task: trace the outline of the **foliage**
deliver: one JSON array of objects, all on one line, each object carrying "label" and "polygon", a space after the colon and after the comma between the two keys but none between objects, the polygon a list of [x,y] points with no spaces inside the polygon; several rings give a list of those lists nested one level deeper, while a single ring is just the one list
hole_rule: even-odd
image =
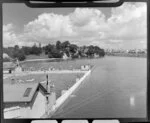
[{"label": "foliage", "polygon": [[42,51],[41,47],[36,47],[38,46],[34,45],[31,47],[30,54],[39,55],[43,52]]},{"label": "foliage", "polygon": [[25,54],[21,48],[20,50],[18,45],[15,45],[13,52],[13,56],[11,57],[16,58],[21,61],[25,60],[26,57]]},{"label": "foliage", "polygon": [[97,46],[89,45],[91,46],[86,46],[78,47],[77,45],[73,44],[72,44],[68,41],[62,42],[58,41],[57,40],[56,45],[53,45],[49,44],[43,48],[45,52],[45,54],[48,54],[48,57],[51,58],[62,58],[63,54],[65,54],[69,57],[73,58],[86,57],[94,57],[94,55],[98,55],[99,57],[103,57],[105,54],[104,50],[102,49]]},{"label": "foliage", "polygon": [[18,45],[16,45],[13,47],[4,48],[4,50],[3,51],[9,55],[9,56],[13,58],[17,58],[22,61],[23,60],[26,58],[26,55],[40,55],[43,51],[47,56],[48,54],[48,58],[62,58],[64,54],[71,58],[77,58],[88,57],[92,58],[96,56],[95,55],[99,57],[103,57],[105,54],[104,49],[99,48],[101,47],[91,45],[89,46],[82,46],[80,47],[74,44],[72,44],[68,41],[64,41],[64,42],[57,41],[55,45],[53,44],[49,44],[45,46],[41,47],[41,44],[38,45],[40,46],[36,46],[36,44],[30,47],[28,46],[24,46],[21,48],[20,49]]},{"label": "foliage", "polygon": [[55,48],[51,49],[51,52],[48,53],[48,57],[51,58],[62,58],[63,54],[58,50]]}]

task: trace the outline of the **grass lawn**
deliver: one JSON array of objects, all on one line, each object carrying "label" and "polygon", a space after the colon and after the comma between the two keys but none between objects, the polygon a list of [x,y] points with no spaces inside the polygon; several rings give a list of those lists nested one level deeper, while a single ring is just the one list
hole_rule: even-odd
[{"label": "grass lawn", "polygon": [[37,59],[48,59],[48,57],[49,56],[45,55],[45,53],[43,53],[39,55],[28,55],[26,56],[26,60]]},{"label": "grass lawn", "polygon": [[[85,74],[81,73],[73,73],[65,74],[67,73],[63,74],[64,73],[60,74],[52,74],[54,73],[48,75],[49,77],[49,81],[52,83],[54,83],[55,87],[56,96],[57,98],[61,96],[61,91],[64,90],[68,89],[69,88],[75,83],[76,79],[76,78],[80,78]],[[46,81],[46,76],[45,74],[41,74],[35,75],[29,74],[31,75],[23,76],[16,77],[16,81],[23,80],[25,83],[38,82]],[[9,83],[11,82],[11,78],[8,78],[4,80],[4,83]],[[31,80],[34,79],[33,81],[25,81],[27,80]]]}]

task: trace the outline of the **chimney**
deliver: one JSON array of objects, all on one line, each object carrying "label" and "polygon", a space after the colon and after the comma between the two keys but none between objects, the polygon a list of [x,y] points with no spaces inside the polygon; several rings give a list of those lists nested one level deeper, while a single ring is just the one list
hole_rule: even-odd
[{"label": "chimney", "polygon": [[50,93],[51,93],[55,92],[55,88],[54,84],[51,84],[50,87]]},{"label": "chimney", "polygon": [[48,93],[48,85],[49,87],[48,82],[48,73],[46,76],[46,89]]}]

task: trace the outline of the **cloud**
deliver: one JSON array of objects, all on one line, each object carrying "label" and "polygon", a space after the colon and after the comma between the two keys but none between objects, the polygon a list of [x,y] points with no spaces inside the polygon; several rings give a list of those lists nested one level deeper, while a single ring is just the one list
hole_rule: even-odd
[{"label": "cloud", "polygon": [[75,34],[72,29],[72,25],[71,24],[68,16],[59,15],[51,13],[46,13],[39,15],[38,18],[30,22],[26,25],[24,27],[24,33],[25,37],[36,41],[36,40],[39,41],[39,40],[41,41],[45,40],[44,41],[60,39],[63,37],[70,37],[75,35]]},{"label": "cloud", "polygon": [[24,34],[18,34],[14,31],[16,27],[11,23],[9,24],[3,25],[3,46],[5,47],[9,47],[17,45],[22,46],[30,46],[34,44],[33,42],[28,42],[27,44],[27,40],[22,40],[26,37],[25,36]]},{"label": "cloud", "polygon": [[7,44],[11,44],[17,41],[22,45],[31,43],[36,42],[40,42],[43,44],[51,43],[51,42],[59,40],[62,41],[68,40],[71,42],[76,42],[76,44],[81,45],[95,44],[103,46],[104,48],[111,47],[118,47],[125,48],[140,47],[141,42],[143,47],[146,47],[146,37],[147,33],[146,28],[147,28],[146,21],[147,20],[146,15],[146,3],[125,3],[121,6],[116,8],[111,8],[111,16],[106,19],[105,13],[103,13],[100,9],[96,8],[76,8],[73,12],[66,15],[59,14],[53,13],[44,13],[40,15],[35,19],[31,21],[24,25],[23,33],[17,34],[13,31],[13,24],[4,25],[4,40]]},{"label": "cloud", "polygon": [[[131,4],[127,3],[122,6],[118,8],[114,9],[112,9],[112,16],[108,19],[108,23],[111,29],[115,29],[116,31],[117,32],[112,31],[112,33],[107,36],[111,38],[123,40],[123,42],[122,42],[124,47],[129,47],[129,46],[129,44],[134,46],[130,46],[131,47],[135,47],[140,48],[140,42],[142,39],[145,43],[146,45],[147,31],[147,23],[146,25],[147,18],[146,13],[147,15],[146,8],[147,8],[145,3],[141,3]],[[113,21],[114,17],[116,21]]]},{"label": "cloud", "polygon": [[3,45],[6,46],[11,46],[17,43],[17,37],[14,31],[13,32],[14,27],[13,24],[6,24],[8,25],[4,25],[3,28]]},{"label": "cloud", "polygon": [[[112,15],[107,21],[108,24],[110,28],[110,34],[109,32],[108,37],[112,37],[126,40],[137,39],[141,38],[145,38],[146,36],[146,27],[147,29],[146,20],[146,4],[138,4],[140,3],[132,4],[127,3],[118,8],[112,9]],[[116,31],[113,31],[114,30]]]},{"label": "cloud", "polygon": [[103,22],[105,20],[105,16],[100,10],[91,8],[76,8],[74,12],[69,15],[71,21],[74,26],[82,27],[85,26],[92,24],[95,24]]}]

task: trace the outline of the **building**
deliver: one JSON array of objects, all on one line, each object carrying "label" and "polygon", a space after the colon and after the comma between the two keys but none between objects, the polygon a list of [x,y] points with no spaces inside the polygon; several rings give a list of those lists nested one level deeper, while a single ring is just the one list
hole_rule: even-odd
[{"label": "building", "polygon": [[15,70],[16,66],[17,65],[11,62],[3,62],[3,73],[10,73],[10,74]]},{"label": "building", "polygon": [[14,72],[17,74],[22,72],[23,71],[21,66],[20,65],[18,60],[17,58],[15,70]]},{"label": "building", "polygon": [[99,58],[100,57],[99,54],[95,53],[94,54],[94,58]]},{"label": "building", "polygon": [[3,73],[7,74],[6,73],[12,74],[10,73],[16,73],[17,74],[22,72],[23,71],[21,66],[20,65],[18,59],[16,63],[12,62],[3,62]]},{"label": "building", "polygon": [[90,70],[90,65],[82,65],[81,68],[82,71],[86,71]]},{"label": "building", "polygon": [[66,60],[68,59],[68,57],[66,53],[63,54],[63,59]]},{"label": "building", "polygon": [[54,104],[56,100],[57,99],[52,100],[52,96],[54,95],[48,92],[52,92],[49,90],[45,90],[47,89],[43,87],[42,84],[38,83],[24,83],[16,84],[11,83],[7,84],[4,84],[4,118],[38,118],[42,117],[45,113],[47,113],[49,108],[53,106],[50,104]]}]

